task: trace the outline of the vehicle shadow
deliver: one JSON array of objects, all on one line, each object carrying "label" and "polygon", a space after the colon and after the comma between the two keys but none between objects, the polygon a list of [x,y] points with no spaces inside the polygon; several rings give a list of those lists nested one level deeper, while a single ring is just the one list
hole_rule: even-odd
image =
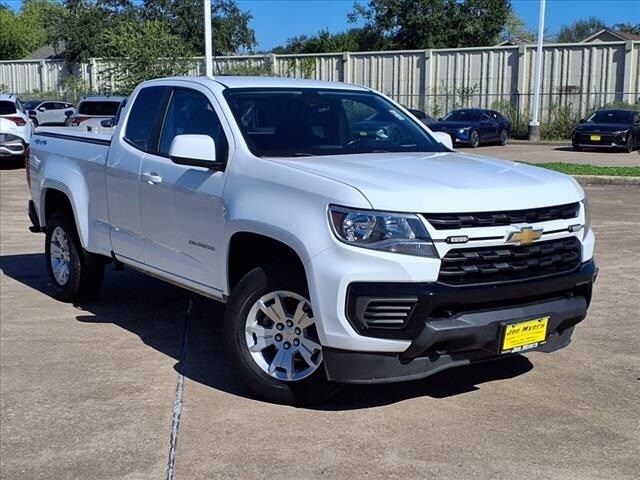
[{"label": "vehicle shadow", "polygon": [[554,147],[553,150],[555,151],[574,152],[578,153],[595,154],[601,154],[605,153],[608,154],[614,154],[625,153],[621,149],[603,148],[593,148],[585,147],[578,151],[574,150],[572,146],[563,146],[561,147]]},{"label": "vehicle shadow", "polygon": [[[108,266],[101,296],[96,301],[77,304],[82,313],[76,316],[77,321],[85,323],[112,323],[139,337],[144,344],[176,360],[175,370],[195,382],[232,394],[253,399],[251,392],[241,383],[226,359],[222,338],[222,323],[224,305],[128,269],[123,272],[115,272]],[[441,372],[423,380],[397,384],[391,388],[387,385],[349,385],[330,401],[310,408],[316,410],[340,411],[383,406],[418,397],[444,398],[476,390],[484,383],[521,376],[533,368],[531,362],[524,356],[514,356],[500,361],[476,364]],[[0,255],[0,270],[9,277],[46,295],[51,292],[45,269],[44,254]]]}]

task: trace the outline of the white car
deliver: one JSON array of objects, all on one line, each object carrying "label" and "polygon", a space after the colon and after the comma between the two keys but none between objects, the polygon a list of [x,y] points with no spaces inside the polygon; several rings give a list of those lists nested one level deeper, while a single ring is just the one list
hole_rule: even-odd
[{"label": "white car", "polygon": [[33,128],[32,123],[17,96],[12,94],[0,94],[0,157],[15,157],[24,155],[30,142]]},{"label": "white car", "polygon": [[33,121],[35,127],[40,126],[55,124],[61,125],[65,123],[68,117],[72,116],[75,112],[75,108],[73,104],[67,102],[55,101],[30,100],[24,103],[25,110]]},{"label": "white car", "polygon": [[569,176],[528,165],[453,151],[449,135],[434,133],[400,105],[369,89],[347,84],[263,77],[176,78],[147,81],[134,89],[113,133],[83,132],[71,129],[38,129],[32,144],[28,175],[32,199],[29,209],[34,228],[45,232],[46,263],[54,297],[68,302],[98,294],[106,263],[123,264],[225,303],[224,335],[227,354],[240,377],[261,397],[276,402],[297,404],[323,400],[341,383],[386,383],[423,378],[444,369],[530,351],[551,352],[569,345],[575,325],[585,319],[597,270],[593,259],[594,243],[588,201],[578,183]]},{"label": "white car", "polygon": [[122,102],[126,100],[126,97],[116,96],[87,96],[82,98],[78,105],[76,113],[68,117],[65,123],[66,126],[79,126],[84,122],[90,120],[99,120],[115,117],[119,109]]}]

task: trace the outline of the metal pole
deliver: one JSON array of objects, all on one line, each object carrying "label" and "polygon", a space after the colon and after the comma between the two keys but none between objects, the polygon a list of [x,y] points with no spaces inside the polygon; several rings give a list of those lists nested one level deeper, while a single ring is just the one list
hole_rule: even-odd
[{"label": "metal pole", "polygon": [[536,64],[534,89],[533,116],[529,126],[529,140],[539,140],[539,121],[540,99],[540,94],[542,74],[543,48],[544,26],[546,0],[540,0],[539,24],[538,29]]},{"label": "metal pole", "polygon": [[206,77],[213,77],[213,62],[212,58],[213,54],[212,49],[212,36],[211,13],[211,0],[204,0],[204,16],[205,48],[205,57]]}]

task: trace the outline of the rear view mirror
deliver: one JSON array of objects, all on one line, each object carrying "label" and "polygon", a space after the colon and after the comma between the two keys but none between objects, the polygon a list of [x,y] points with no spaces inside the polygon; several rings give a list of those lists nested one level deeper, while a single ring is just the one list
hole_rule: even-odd
[{"label": "rear view mirror", "polygon": [[216,162],[216,148],[214,140],[209,135],[189,134],[175,136],[169,150],[169,157],[176,164],[202,167],[212,169],[220,168],[223,164]]},{"label": "rear view mirror", "polygon": [[446,147],[451,150],[453,150],[453,144],[450,135],[444,132],[432,132],[432,135],[434,139]]}]

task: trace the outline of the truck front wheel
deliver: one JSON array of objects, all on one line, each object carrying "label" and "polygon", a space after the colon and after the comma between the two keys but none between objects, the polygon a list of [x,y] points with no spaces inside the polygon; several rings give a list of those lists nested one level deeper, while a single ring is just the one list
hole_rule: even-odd
[{"label": "truck front wheel", "polygon": [[65,211],[57,211],[51,215],[47,223],[45,246],[45,254],[47,270],[51,281],[54,296],[58,299],[64,301],[86,300],[96,296],[102,284],[104,272],[104,261],[99,257],[84,251],[79,240],[73,216]]},{"label": "truck front wheel", "polygon": [[225,313],[224,335],[227,354],[234,368],[250,389],[259,397],[271,402],[293,405],[301,405],[320,402],[337,391],[338,385],[328,382],[322,363],[322,347],[320,343],[305,281],[302,274],[283,263],[278,262],[253,269],[241,280],[233,291]]}]

